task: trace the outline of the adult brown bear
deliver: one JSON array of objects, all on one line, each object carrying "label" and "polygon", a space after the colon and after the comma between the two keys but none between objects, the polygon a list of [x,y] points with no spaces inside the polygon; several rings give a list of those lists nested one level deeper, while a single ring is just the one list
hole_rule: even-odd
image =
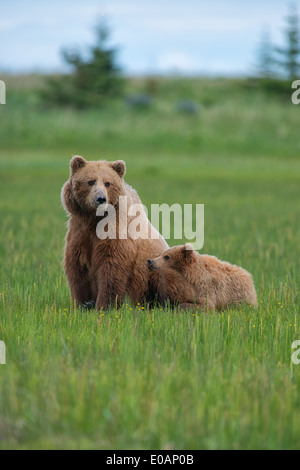
[{"label": "adult brown bear", "polygon": [[[64,262],[65,270],[72,297],[78,305],[86,305],[94,302],[97,310],[106,309],[111,305],[119,304],[127,294],[133,303],[151,300],[151,293],[156,293],[158,274],[149,272],[147,260],[158,256],[164,250],[168,248],[167,244],[150,223],[142,206],[141,201],[136,191],[124,181],[126,166],[124,162],[120,160],[111,162],[103,161],[86,161],[82,156],[74,156],[70,163],[70,178],[64,185],[62,189],[62,203],[70,217],[66,239]],[[95,214],[99,208],[105,209],[109,206],[115,209],[116,237],[100,239],[96,233],[98,222],[104,219]],[[130,208],[135,205],[140,205],[141,209],[139,214],[140,230],[148,235],[143,238],[135,238],[129,235],[130,224],[135,217],[130,214]],[[120,207],[120,197],[126,200],[127,210],[121,214]],[[122,235],[119,230],[122,224]]]}]

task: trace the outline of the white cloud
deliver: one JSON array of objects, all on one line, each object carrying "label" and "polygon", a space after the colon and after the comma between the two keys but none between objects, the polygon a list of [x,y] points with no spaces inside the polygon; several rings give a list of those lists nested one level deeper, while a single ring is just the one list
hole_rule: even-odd
[{"label": "white cloud", "polygon": [[249,2],[214,0],[207,2],[203,0],[153,0],[149,2],[138,0],[84,0],[71,0],[44,2],[36,0],[15,0],[11,2],[5,2],[1,8],[0,29],[1,67],[6,66],[14,70],[24,66],[28,69],[36,63],[45,64],[46,68],[56,67],[60,64],[59,51],[62,46],[87,45],[93,41],[92,27],[99,16],[103,14],[110,20],[112,32],[112,42],[120,46],[120,59],[126,70],[140,71],[152,68],[162,72],[178,70],[189,73],[201,70],[215,70],[217,67],[236,70],[238,64],[240,71],[246,68],[253,58],[254,51],[264,25],[270,25],[272,39],[279,44],[282,37],[281,31],[289,0],[253,0]]},{"label": "white cloud", "polygon": [[0,33],[9,31],[14,30],[24,24],[24,20],[20,18],[0,18]]},{"label": "white cloud", "polygon": [[187,73],[191,73],[199,70],[199,63],[193,57],[186,53],[178,51],[172,51],[163,53],[158,56],[157,63],[157,68],[163,72],[178,71]]}]

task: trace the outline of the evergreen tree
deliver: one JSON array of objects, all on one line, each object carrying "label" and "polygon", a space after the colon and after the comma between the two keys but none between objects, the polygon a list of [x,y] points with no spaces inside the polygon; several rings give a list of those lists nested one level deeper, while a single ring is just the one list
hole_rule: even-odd
[{"label": "evergreen tree", "polygon": [[278,47],[275,49],[279,58],[275,61],[282,67],[285,77],[289,80],[293,80],[300,77],[300,28],[299,17],[296,11],[294,4],[290,4],[290,11],[286,19],[287,24],[285,30],[284,30],[286,42],[285,47]]},{"label": "evergreen tree", "polygon": [[269,29],[264,29],[262,33],[261,40],[258,49],[257,66],[256,66],[258,78],[274,78],[275,74],[274,63],[275,65],[274,58],[274,52],[270,37]]},{"label": "evergreen tree", "polygon": [[70,105],[82,108],[85,107],[101,105],[106,100],[115,97],[121,94],[123,86],[123,80],[121,76],[121,72],[116,60],[117,50],[109,45],[110,30],[104,20],[101,20],[95,29],[96,35],[96,44],[89,48],[89,52],[85,57],[77,50],[63,50],[62,53],[64,60],[71,68],[71,73],[58,78],[53,78],[48,81],[48,89],[43,92],[44,96],[47,100],[59,105]]}]

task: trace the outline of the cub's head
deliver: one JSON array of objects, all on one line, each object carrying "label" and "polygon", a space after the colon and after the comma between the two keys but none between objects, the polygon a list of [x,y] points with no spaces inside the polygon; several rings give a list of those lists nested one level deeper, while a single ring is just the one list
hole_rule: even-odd
[{"label": "cub's head", "polygon": [[162,273],[170,270],[174,270],[178,272],[182,272],[193,263],[196,259],[196,254],[192,245],[188,243],[187,244],[173,247],[162,252],[160,256],[154,259],[148,259],[148,265],[150,270],[156,270]]},{"label": "cub's head", "polygon": [[103,161],[86,161],[82,156],[75,156],[71,159],[70,166],[70,178],[64,186],[62,192],[62,201],[66,210],[71,213],[77,212],[89,214],[96,213],[97,208],[101,206],[105,209],[108,204],[116,206],[123,191],[123,180],[126,170],[125,162],[121,160],[111,162]]}]

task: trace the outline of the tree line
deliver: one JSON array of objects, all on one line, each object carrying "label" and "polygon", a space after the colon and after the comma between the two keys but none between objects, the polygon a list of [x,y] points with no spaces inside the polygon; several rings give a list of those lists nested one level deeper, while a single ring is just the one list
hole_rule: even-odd
[{"label": "tree line", "polygon": [[[105,20],[101,19],[95,29],[95,43],[84,53],[76,49],[63,49],[62,56],[71,72],[61,76],[48,78],[46,87],[42,92],[43,99],[47,102],[56,105],[82,108],[94,106],[100,106],[109,99],[121,96],[124,90],[125,79],[122,74],[122,70],[118,64],[118,49],[110,45],[110,28]],[[285,20],[284,37],[284,45],[280,47],[272,44],[269,31],[264,29],[259,46],[255,76],[266,89],[278,92],[287,92],[287,81],[292,81],[300,77],[300,21],[295,5],[291,4]]]},{"label": "tree line", "polygon": [[260,78],[278,80],[285,80],[292,81],[298,78],[300,79],[300,25],[299,16],[295,5],[291,4],[289,7],[289,11],[285,19],[285,26],[283,30],[284,41],[282,46],[273,45],[271,39],[270,31],[266,28],[262,33],[262,37],[259,45],[256,76]]}]

